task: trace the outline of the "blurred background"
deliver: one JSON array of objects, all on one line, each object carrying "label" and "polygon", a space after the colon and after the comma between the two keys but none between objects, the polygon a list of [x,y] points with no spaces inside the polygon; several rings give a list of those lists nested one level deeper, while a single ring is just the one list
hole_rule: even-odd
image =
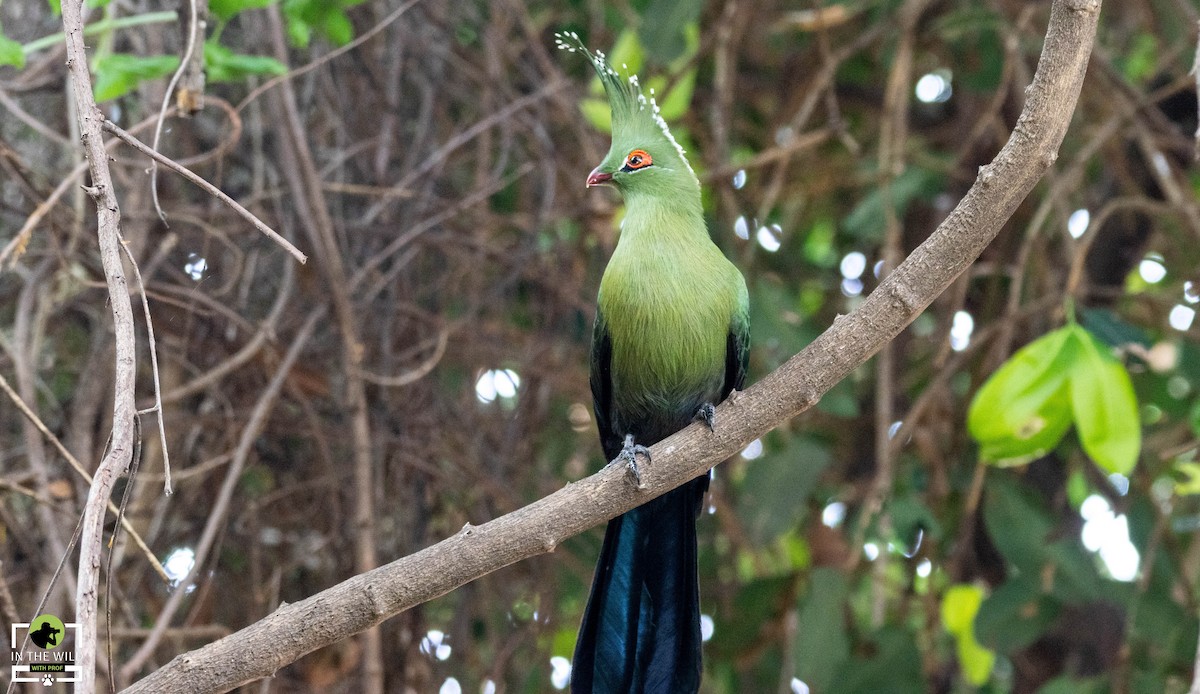
[{"label": "blurred background", "polygon": [[[643,76],[702,180],[711,235],[748,277],[752,311],[751,383],[775,368],[878,286],[879,277],[932,232],[1010,135],[1039,56],[1051,3],[1008,0],[647,0],[532,2],[205,0],[204,83],[180,82],[202,107],[166,118],[158,148],[202,174],[310,255],[302,266],[221,203],[168,171],[157,172],[158,217],[144,157],[120,144],[111,149],[127,249],[138,264],[152,314],[174,495],[163,495],[163,448],[152,413],[141,417],[137,478],[116,488],[131,525],[166,569],[165,581],[124,531],[113,548],[101,609],[112,622],[110,671],[120,687],[191,650],[353,575],[527,504],[602,466],[585,372],[595,292],[623,212],[616,194],[582,185],[607,148],[607,102],[582,57],[554,50],[553,32],[568,30]],[[980,260],[883,352],[806,411],[719,467],[699,530],[706,692],[1186,692],[1193,678],[1200,583],[1200,344],[1200,208],[1196,201],[1195,0],[1111,0],[1105,4],[1083,94],[1056,163]],[[64,66],[61,24],[52,0],[7,0],[0,10],[0,374],[12,389],[0,401],[0,605],[6,622],[29,621],[71,539],[88,485],[16,403],[19,399],[87,470],[101,459],[111,423],[113,334]],[[361,636],[308,655],[247,692],[358,692],[371,677],[389,692],[545,692],[563,689],[602,529],[385,621],[374,644]],[[1074,434],[1016,467],[984,464],[965,420],[978,387],[1020,347],[1065,324],[1068,309],[1125,364],[1136,391],[1142,452],[1128,475],[1093,464]],[[87,40],[103,113],[147,142],[187,42],[190,7],[134,0],[89,1]],[[135,290],[140,409],[156,402],[144,319]],[[74,558],[40,612],[73,612]]]}]

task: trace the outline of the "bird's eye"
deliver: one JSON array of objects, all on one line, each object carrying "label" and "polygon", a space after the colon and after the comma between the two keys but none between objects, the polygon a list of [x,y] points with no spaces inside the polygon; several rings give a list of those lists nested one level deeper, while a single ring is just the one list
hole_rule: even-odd
[{"label": "bird's eye", "polygon": [[646,151],[638,149],[631,152],[627,155],[623,169],[626,171],[633,171],[652,165],[652,158]]}]

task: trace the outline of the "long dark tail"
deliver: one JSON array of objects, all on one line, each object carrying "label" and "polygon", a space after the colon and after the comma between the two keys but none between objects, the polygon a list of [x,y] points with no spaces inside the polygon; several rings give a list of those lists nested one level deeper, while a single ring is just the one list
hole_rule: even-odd
[{"label": "long dark tail", "polygon": [[609,522],[587,607],[578,638],[572,670],[572,690],[573,694],[692,693],[698,691],[701,675],[701,647],[696,532],[696,521],[708,484],[708,476],[700,477]]}]

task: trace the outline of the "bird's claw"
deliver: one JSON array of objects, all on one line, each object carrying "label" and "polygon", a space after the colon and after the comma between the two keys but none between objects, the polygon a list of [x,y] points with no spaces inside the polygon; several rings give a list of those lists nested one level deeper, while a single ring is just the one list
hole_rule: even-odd
[{"label": "bird's claw", "polygon": [[643,486],[637,461],[638,454],[645,456],[647,463],[651,460],[650,450],[646,446],[635,444],[632,434],[627,434],[625,438],[624,446],[617,456],[616,460],[624,463],[627,472],[632,478],[637,487],[641,489]]},{"label": "bird's claw", "polygon": [[694,420],[705,423],[711,432],[715,433],[715,408],[713,404],[708,402],[701,404],[694,415]]}]

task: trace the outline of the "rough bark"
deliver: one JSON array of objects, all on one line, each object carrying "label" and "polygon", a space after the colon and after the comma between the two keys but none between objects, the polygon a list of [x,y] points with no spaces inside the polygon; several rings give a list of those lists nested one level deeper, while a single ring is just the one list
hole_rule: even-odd
[{"label": "rough bark", "polygon": [[95,472],[84,510],[77,581],[75,620],[78,624],[75,655],[79,673],[74,691],[89,693],[95,691],[98,587],[103,546],[102,541],[103,521],[115,480],[129,465],[133,448],[135,405],[134,399],[136,370],[135,341],[131,301],[121,257],[120,212],[111,177],[102,129],[104,119],[94,100],[83,34],[82,2],[67,1],[62,4],[62,16],[66,42],[67,58],[82,145],[89,164],[90,185],[85,188],[96,204],[98,242],[115,328],[115,365],[113,422],[108,449]]}]

